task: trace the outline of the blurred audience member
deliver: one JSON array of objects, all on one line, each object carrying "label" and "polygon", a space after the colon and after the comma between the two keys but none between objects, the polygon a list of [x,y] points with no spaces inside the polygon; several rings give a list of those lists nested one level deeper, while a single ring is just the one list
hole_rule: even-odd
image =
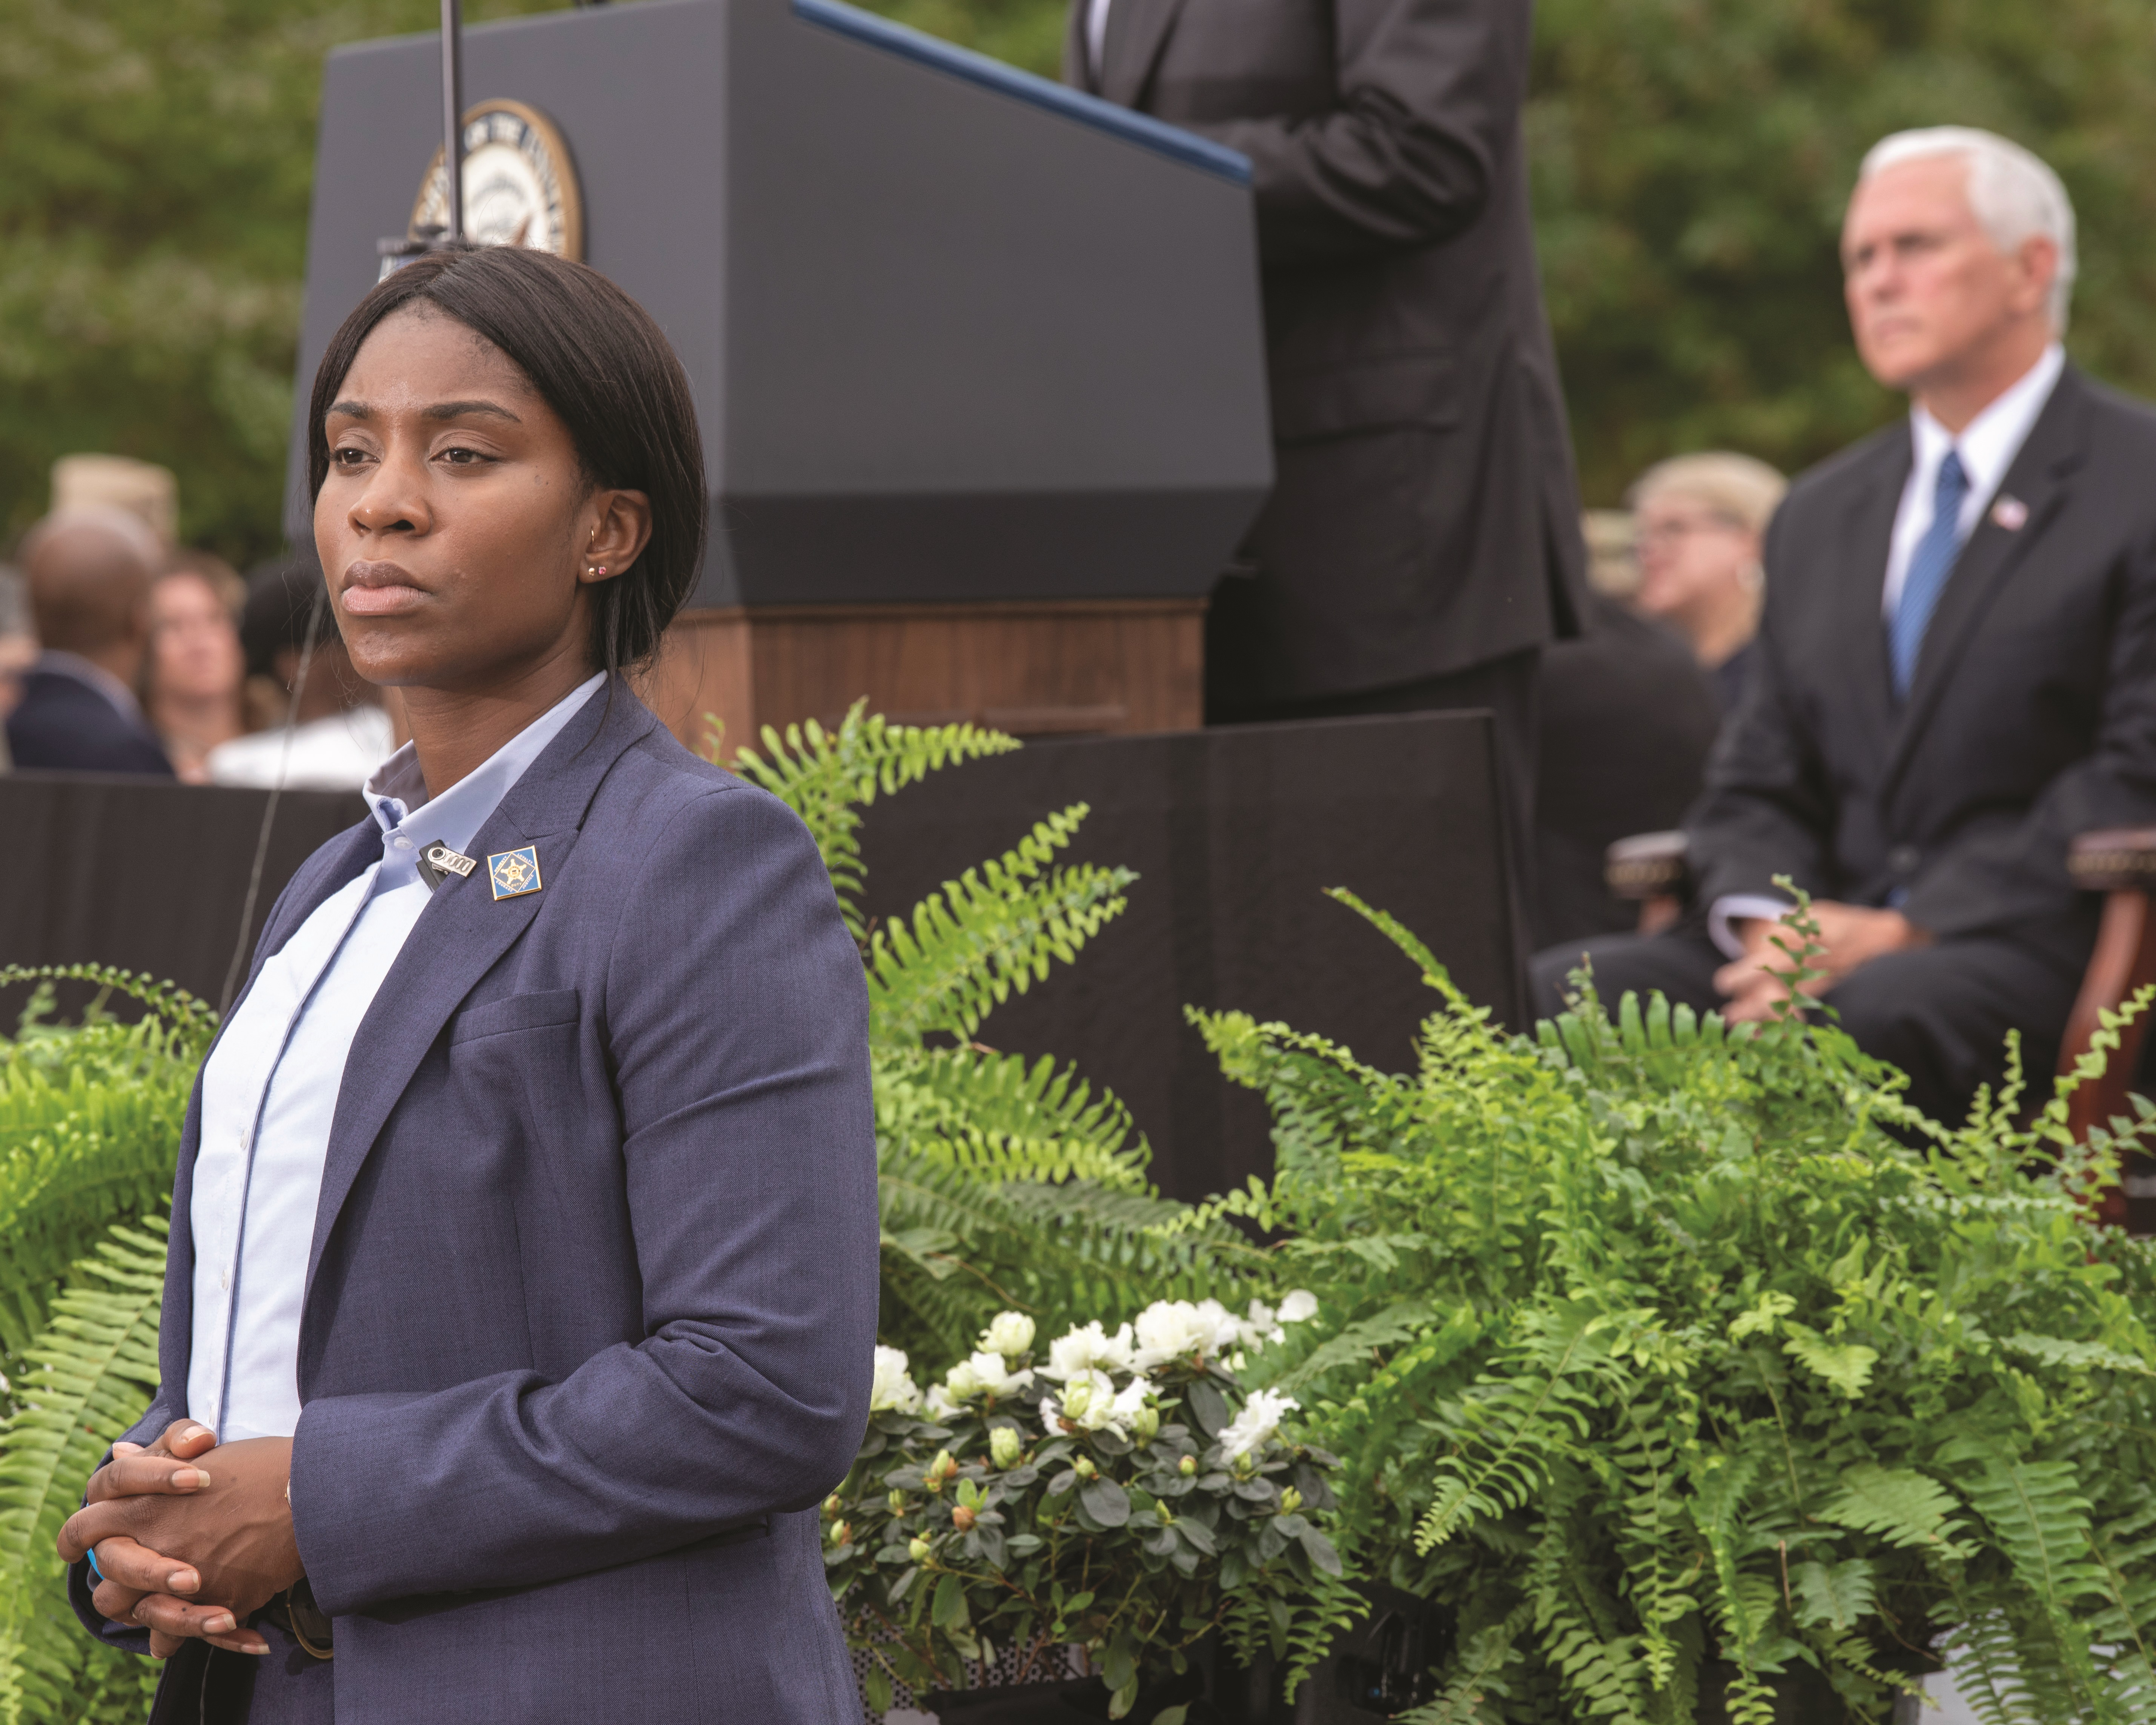
[{"label": "blurred audience member", "polygon": [[1641,578],[1635,549],[1633,517],[1628,509],[1589,509],[1582,514],[1583,535],[1588,552],[1588,583],[1594,592],[1629,602],[1636,593]]},{"label": "blurred audience member", "polygon": [[151,645],[146,682],[147,711],[180,778],[189,783],[208,783],[207,757],[213,749],[247,732],[241,700],[245,667],[234,614],[234,595],[244,601],[245,587],[227,564],[204,552],[177,552],[153,589]]},{"label": "blurred audience member", "polygon": [[1535,889],[1531,910],[1535,944],[1543,946],[1630,929],[1636,924],[1637,906],[1611,896],[1604,880],[1604,852],[1611,842],[1638,832],[1674,829],[1698,794],[1721,716],[1716,691],[1685,640],[1598,590],[1589,599],[1584,634],[1545,648],[1541,690]]},{"label": "blurred audience member", "polygon": [[164,545],[139,516],[102,506],[48,516],[26,535],[19,552],[42,652],[23,680],[23,696],[7,721],[8,743],[17,768],[171,776],[172,767],[142,714],[136,693],[149,644],[151,589],[166,555]]},{"label": "blurred audience member", "polygon": [[[0,564],[0,727],[22,699],[23,676],[38,657],[39,649],[29,608],[26,583],[19,572],[9,565]],[[3,727],[0,729],[0,773],[8,770],[11,762]]]},{"label": "blurred audience member", "polygon": [[[2097,934],[2098,897],[2076,891],[2065,866],[2071,840],[2086,829],[2156,824],[2156,411],[2087,381],[2061,349],[2076,260],[2074,212],[2056,174],[2025,149],[1986,132],[1942,127],[1888,137],[1864,159],[1842,229],[1845,300],[1860,357],[1875,379],[1910,397],[1909,414],[1804,475],[1776,514],[1766,542],[1767,604],[1748,690],[1713,752],[1706,793],[1684,823],[1697,895],[1692,915],[1664,934],[1588,942],[1596,987],[1606,1000],[1636,989],[1756,1023],[1784,1009],[1790,984],[1788,880],[1810,896],[1819,934],[1803,988],[1824,996],[1858,1046],[1908,1075],[1908,1099],[1938,1121],[1959,1119],[1979,1085],[2000,1080],[2008,1032],[2016,1030],[2032,1077],[2051,1068]],[[1539,1010],[1553,1009],[1583,948],[1575,941],[1541,953],[1532,965]]]},{"label": "blurred audience member", "polygon": [[356,791],[395,747],[393,725],[373,687],[357,675],[332,619],[318,569],[298,561],[258,577],[250,591],[240,629],[249,677],[268,675],[285,691],[290,704],[284,725],[227,742],[210,752],[208,764],[211,782],[228,785]]},{"label": "blurred audience member", "polygon": [[1630,494],[1640,581],[1631,600],[1639,610],[1675,628],[1689,643],[1699,664],[1712,675],[1724,711],[1733,710],[1743,687],[1764,600],[1762,542],[1768,524],[1788,487],[1783,475],[1764,463],[1738,454],[1708,453],[1679,457],[1658,464],[1636,481]]},{"label": "blurred audience member", "polygon": [[177,493],[176,475],[167,467],[128,457],[99,454],[82,454],[61,457],[53,465],[50,513],[57,516],[88,509],[114,508],[137,516],[155,532],[162,546],[170,548],[177,538]]}]

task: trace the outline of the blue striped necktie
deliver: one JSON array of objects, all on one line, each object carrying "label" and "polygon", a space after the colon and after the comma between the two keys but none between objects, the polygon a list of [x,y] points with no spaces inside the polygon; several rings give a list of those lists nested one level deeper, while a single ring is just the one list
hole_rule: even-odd
[{"label": "blue striped necktie", "polygon": [[1949,449],[1942,461],[1936,480],[1932,521],[1913,551],[1889,626],[1889,644],[1894,691],[1897,700],[1906,700],[1911,688],[1922,640],[1960,549],[1958,516],[1970,485],[1957,452]]}]

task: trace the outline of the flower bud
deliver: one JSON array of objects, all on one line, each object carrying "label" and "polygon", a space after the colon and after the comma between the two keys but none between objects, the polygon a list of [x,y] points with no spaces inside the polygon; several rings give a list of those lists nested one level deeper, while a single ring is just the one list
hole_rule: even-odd
[{"label": "flower bud", "polygon": [[1183,1477],[1188,1478],[1194,1476],[1198,1470],[1198,1465],[1195,1456],[1185,1455],[1178,1464],[1178,1471]]},{"label": "flower bud", "polygon": [[1281,1514],[1292,1513],[1300,1508],[1303,1502],[1301,1495],[1297,1489],[1291,1486],[1281,1489],[1280,1507]]},{"label": "flower bud", "polygon": [[830,1542],[834,1548],[843,1547],[851,1542],[852,1531],[849,1523],[842,1520],[834,1523],[831,1529]]},{"label": "flower bud", "polygon": [[1165,1502],[1157,1501],[1155,1504],[1155,1512],[1158,1518],[1163,1525],[1171,1524],[1174,1519],[1172,1511]]},{"label": "flower bud", "polygon": [[842,1499],[838,1493],[833,1493],[825,1499],[822,1506],[823,1513],[826,1518],[837,1516],[843,1507]]},{"label": "flower bud", "polygon": [[1137,1442],[1144,1443],[1151,1441],[1158,1434],[1160,1425],[1160,1414],[1157,1407],[1148,1404],[1139,1409],[1133,1415],[1132,1420],[1132,1435]]},{"label": "flower bud", "polygon": [[907,1548],[909,1555],[915,1563],[926,1563],[932,1552],[931,1543],[926,1538],[917,1536],[911,1540]]},{"label": "flower bud", "polygon": [[1000,1425],[991,1430],[989,1445],[991,1461],[999,1469],[1009,1469],[1016,1465],[1023,1452],[1023,1440],[1017,1429]]},{"label": "flower bud", "polygon": [[1081,1455],[1073,1460],[1072,1468],[1081,1480],[1090,1481],[1097,1476],[1098,1471],[1095,1463],[1089,1458]]},{"label": "flower bud", "polygon": [[1019,1312],[1007,1311],[999,1314],[981,1335],[980,1344],[982,1350],[998,1354],[1008,1359],[1024,1354],[1034,1344],[1036,1326],[1034,1319]]},{"label": "flower bud", "polygon": [[940,1492],[945,1481],[957,1473],[958,1465],[947,1449],[937,1452],[925,1476],[925,1484],[931,1491]]},{"label": "flower bud", "polygon": [[961,1533],[970,1531],[976,1523],[976,1512],[973,1508],[960,1503],[952,1509],[952,1522],[954,1528]]},{"label": "flower bud", "polygon": [[896,1516],[901,1516],[906,1512],[907,1504],[904,1493],[895,1487],[888,1495],[887,1501],[891,1511]]}]

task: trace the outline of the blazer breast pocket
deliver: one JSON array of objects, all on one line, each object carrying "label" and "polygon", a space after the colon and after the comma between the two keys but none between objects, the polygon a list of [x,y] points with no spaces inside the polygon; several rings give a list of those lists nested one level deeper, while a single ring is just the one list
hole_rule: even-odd
[{"label": "blazer breast pocket", "polygon": [[479,1039],[577,1023],[581,1016],[579,991],[570,988],[514,994],[467,1009],[451,1020],[449,1041],[452,1047]]},{"label": "blazer breast pocket", "polygon": [[1279,368],[1270,376],[1272,425],[1276,441],[1286,444],[1383,429],[1411,427],[1440,429],[1457,424],[1460,414],[1455,360],[1449,350],[1428,349],[1362,357],[1348,362]]}]

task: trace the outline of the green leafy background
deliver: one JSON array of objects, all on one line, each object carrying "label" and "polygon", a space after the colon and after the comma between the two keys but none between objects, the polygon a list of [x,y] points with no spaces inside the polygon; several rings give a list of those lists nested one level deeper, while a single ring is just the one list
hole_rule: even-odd
[{"label": "green leafy background", "polygon": [[[1865,145],[1890,128],[1951,121],[1995,126],[2046,153],[2064,176],[2082,214],[2086,259],[2071,347],[2101,377],[2156,394],[2156,29],[2139,0],[1541,0],[1528,125],[1538,239],[1589,502],[1612,502],[1644,464],[1681,449],[1732,444],[1792,468],[1819,457],[1895,411],[1855,362],[1840,311],[1833,237],[1851,175]],[[184,535],[243,562],[275,548],[321,57],[335,44],[430,27],[436,12],[423,0],[0,0],[0,537],[23,526],[44,506],[50,461],[72,450],[105,449],[167,463],[180,473]],[[1060,49],[1060,0],[883,0],[878,8],[908,23],[1051,75]],[[470,21],[550,8],[523,0],[471,0]]]}]

